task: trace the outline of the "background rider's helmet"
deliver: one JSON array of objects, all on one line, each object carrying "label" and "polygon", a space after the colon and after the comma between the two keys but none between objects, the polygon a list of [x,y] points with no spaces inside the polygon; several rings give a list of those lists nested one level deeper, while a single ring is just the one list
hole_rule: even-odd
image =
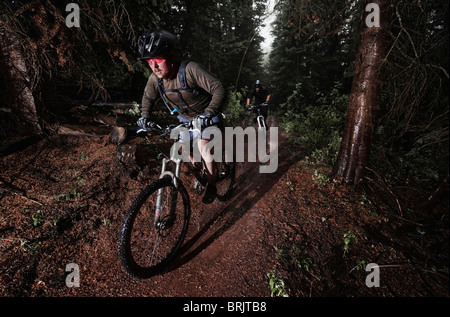
[{"label": "background rider's helmet", "polygon": [[255,89],[260,89],[262,86],[260,79],[259,81],[258,79],[255,83]]},{"label": "background rider's helmet", "polygon": [[169,32],[164,30],[156,30],[154,31],[149,31],[140,36],[138,40],[139,59],[146,59],[164,55],[170,50],[175,48],[176,40],[176,36]]}]

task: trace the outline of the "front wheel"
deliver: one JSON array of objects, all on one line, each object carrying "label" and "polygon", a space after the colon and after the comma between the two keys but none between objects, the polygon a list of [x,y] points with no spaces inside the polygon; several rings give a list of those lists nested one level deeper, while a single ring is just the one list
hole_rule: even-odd
[{"label": "front wheel", "polygon": [[124,267],[129,274],[137,278],[148,278],[162,272],[170,264],[180,247],[186,234],[190,215],[190,206],[188,194],[182,184],[178,179],[178,187],[174,186],[172,178],[165,177],[152,183],[142,190],[133,202],[126,214],[119,238],[119,256]]}]

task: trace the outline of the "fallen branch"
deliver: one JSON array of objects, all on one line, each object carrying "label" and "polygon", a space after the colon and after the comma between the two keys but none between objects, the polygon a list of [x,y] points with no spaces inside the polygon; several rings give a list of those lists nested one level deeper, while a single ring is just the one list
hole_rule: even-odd
[{"label": "fallen branch", "polygon": [[24,195],[10,189],[8,189],[0,187],[0,192],[7,192],[13,195],[18,196],[22,198],[32,202],[38,204],[42,206],[44,206],[44,204],[39,201],[35,199]]},{"label": "fallen branch", "polygon": [[62,135],[83,136],[91,137],[108,135],[112,130],[112,128],[107,126],[90,126],[74,125],[70,125],[66,124],[64,125],[60,125],[58,128],[58,134]]},{"label": "fallen branch", "polygon": [[103,102],[101,103],[92,103],[92,106],[99,107],[105,107],[120,108],[124,108],[126,109],[136,107],[134,106],[139,105],[135,102],[121,103],[116,103],[110,102],[112,103]]}]

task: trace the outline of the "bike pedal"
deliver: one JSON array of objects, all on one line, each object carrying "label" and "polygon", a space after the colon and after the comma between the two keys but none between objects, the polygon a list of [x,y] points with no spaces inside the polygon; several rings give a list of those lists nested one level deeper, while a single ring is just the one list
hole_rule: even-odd
[{"label": "bike pedal", "polygon": [[193,188],[194,186],[195,192],[199,195],[200,195],[204,192],[205,188],[198,180],[195,180],[194,184]]}]

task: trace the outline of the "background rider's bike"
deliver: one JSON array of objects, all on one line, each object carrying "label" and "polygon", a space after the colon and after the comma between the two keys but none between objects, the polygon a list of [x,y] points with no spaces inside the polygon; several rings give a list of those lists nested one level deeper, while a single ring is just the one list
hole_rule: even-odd
[{"label": "background rider's bike", "polygon": [[[189,222],[191,209],[189,195],[180,178],[181,169],[183,161],[171,151],[170,157],[165,157],[162,161],[162,168],[159,179],[146,186],[134,200],[125,215],[119,238],[119,256],[124,267],[129,274],[137,278],[148,278],[163,272],[176,257],[186,235]],[[217,199],[223,201],[229,199],[232,192],[235,176],[235,162],[226,163],[223,158],[222,162],[216,162],[218,174],[217,189]],[[196,179],[196,192],[201,193],[201,187],[206,185],[206,167],[203,158],[201,163],[189,164]],[[170,131],[177,126],[173,125],[162,127],[153,123],[141,131],[156,131],[165,136],[170,135]]]},{"label": "background rider's bike", "polygon": [[259,129],[266,129],[266,124],[265,119],[262,113],[262,108],[267,107],[268,107],[268,103],[266,102],[258,105],[253,105],[247,108],[249,110],[251,110],[256,109],[257,113],[257,117],[256,117]]}]

